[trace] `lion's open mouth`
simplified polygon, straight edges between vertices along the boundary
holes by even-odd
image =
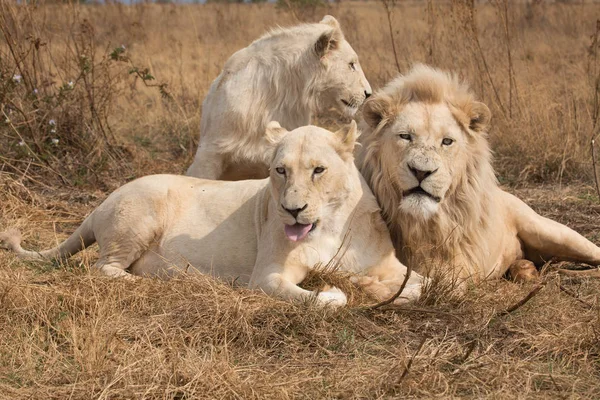
[[[426,196],[430,198],[439,203],[441,199],[438,197],[431,194],[425,190],[420,186],[418,186],[404,192],[403,195],[405,197],[412,195],[415,195]]]
[[[303,224],[297,223],[293,225],[288,225],[286,224],[284,229],[287,237],[294,242],[302,240],[311,232],[316,228],[317,222],[309,224]]]

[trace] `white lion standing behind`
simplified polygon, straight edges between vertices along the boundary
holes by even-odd
[[[279,28],[265,35],[247,47],[238,51],[229,58],[220,74],[212,84],[208,94],[203,103],[200,142],[194,161],[187,171],[187,175],[209,179],[224,179],[231,180],[268,177],[268,160],[264,160],[268,144],[263,136],[269,121],[278,120],[284,128],[289,130],[308,125],[314,112],[334,107],[351,117],[372,91],[358,61],[358,56],[345,39],[337,20],[326,15],[320,23],[299,25],[291,28]]]

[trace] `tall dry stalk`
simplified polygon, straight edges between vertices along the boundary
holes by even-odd
[[[501,98],[496,84],[491,74],[489,66],[479,38],[479,34],[476,21],[476,10],[474,0],[452,0],[451,3],[453,12],[457,15],[462,30],[466,33],[467,37],[472,43],[479,56],[484,72],[488,80],[499,108],[505,119],[507,115],[507,111]]]
[[[426,52],[426,59],[428,64],[435,65],[435,54],[436,40],[435,36],[436,30],[436,18],[434,5],[432,0],[427,0],[426,13],[427,17],[428,35],[427,45]]]
[[[597,124],[600,113],[600,103],[599,99],[600,91],[600,72],[598,68],[598,48],[600,44],[600,18],[596,22],[596,28],[594,33],[591,38],[592,40],[589,49],[588,72],[590,75],[590,80],[592,91],[593,102],[592,121],[591,139],[590,142],[594,180],[599,201],[600,201],[600,182],[597,171],[595,149],[595,140],[598,135],[596,132]]]
[[[393,30],[393,13],[396,2],[396,0],[380,0],[383,5],[386,15],[387,19],[390,38],[395,61],[397,70],[400,74],[401,69],[396,48]]]
[[[508,108],[509,118],[513,119],[513,96],[518,104],[518,90],[515,75],[511,45],[511,30],[509,24],[509,11],[508,0],[495,0],[493,3],[497,10],[502,22],[507,58],[508,89],[509,89]]]

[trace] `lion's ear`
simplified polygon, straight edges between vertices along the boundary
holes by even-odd
[[[375,128],[383,121],[389,119],[392,113],[392,100],[387,94],[375,94],[374,96],[367,100],[364,104],[362,112],[364,119],[370,127]]]
[[[328,25],[333,28],[322,33],[318,39],[314,46],[315,52],[320,59],[325,56],[330,52],[339,48],[340,44],[344,37],[338,22],[334,17],[328,15],[323,18],[323,20],[319,23],[323,24]]]
[[[281,127],[278,121],[272,121],[267,124],[265,135],[266,140],[273,145],[277,145],[281,140],[288,132],[285,128]]]
[[[356,122],[353,119],[349,125],[338,130],[335,134],[340,141],[341,145],[341,150],[345,152],[352,153],[354,149],[357,140],[359,136],[359,133]]]
[[[331,15],[327,15],[323,17],[323,19],[318,23],[330,25],[331,27],[342,30],[341,29],[341,28],[338,21],[332,16]]]
[[[341,39],[340,35],[338,35],[336,30],[332,30],[323,33],[319,38],[315,44],[315,51],[318,57],[321,58],[328,54],[330,52],[339,48],[339,44]]]
[[[479,102],[472,103],[468,114],[470,119],[469,126],[470,129],[476,132],[481,132],[487,130],[489,123],[491,119],[491,113],[488,107],[483,103]]]

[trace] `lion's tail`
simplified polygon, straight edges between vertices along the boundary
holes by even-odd
[[[21,247],[21,232],[17,229],[9,229],[0,233],[0,246],[8,250],[15,252],[19,257],[33,259],[65,259],[77,253],[83,249],[91,245],[96,241],[91,225],[90,215],[84,221],[69,238],[52,249],[44,250],[39,252],[26,250]]]

